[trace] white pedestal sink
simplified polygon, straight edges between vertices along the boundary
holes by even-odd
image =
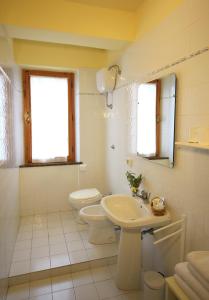
[[[140,198],[135,198],[125,195],[112,195],[102,198],[101,204],[110,220],[115,224],[121,227],[121,233],[119,247],[119,251],[117,269],[116,282],[119,289],[129,290],[140,289],[141,285],[141,228],[146,227],[163,226],[170,220],[170,216],[168,212],[163,216],[154,216],[149,204],[144,204]]]

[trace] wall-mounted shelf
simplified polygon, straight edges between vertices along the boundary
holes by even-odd
[[[195,143],[183,142],[175,142],[175,145],[180,146],[199,149],[204,149],[209,150],[209,143],[208,145],[199,143]]]

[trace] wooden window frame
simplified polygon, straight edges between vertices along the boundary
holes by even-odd
[[[54,77],[63,78],[67,78],[68,82],[68,137],[69,135],[68,144],[68,154],[66,162],[75,162],[75,118],[74,95],[74,73],[60,72],[51,71],[37,70],[23,70],[23,85],[24,107],[23,111],[24,115],[24,131],[25,153],[25,164],[37,164],[32,161],[32,129],[31,110],[30,77],[35,75],[36,76]],[[47,161],[42,164],[47,164]]]

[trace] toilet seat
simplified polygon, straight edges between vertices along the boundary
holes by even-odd
[[[92,206],[87,206],[81,209],[80,212],[80,216],[87,220],[89,219],[93,221],[93,220],[97,221],[102,220],[106,220],[107,218],[106,214],[101,205],[90,205]]]
[[[84,189],[73,192],[70,194],[69,195],[69,201],[73,208],[79,210],[84,207],[93,204],[95,204],[101,200],[102,196],[100,192],[95,188],[90,188],[92,189]]]
[[[70,196],[72,199],[79,200],[83,200],[83,199],[87,200],[94,199],[100,197],[101,197],[101,195],[99,191],[95,188],[90,188],[92,189],[84,189],[76,191],[71,193]]]

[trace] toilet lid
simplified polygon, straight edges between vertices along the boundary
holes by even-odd
[[[82,200],[83,199],[90,199],[95,198],[102,195],[100,193],[96,188],[91,188],[93,189],[84,189],[77,191],[74,192],[70,194],[70,197],[76,199]]]

